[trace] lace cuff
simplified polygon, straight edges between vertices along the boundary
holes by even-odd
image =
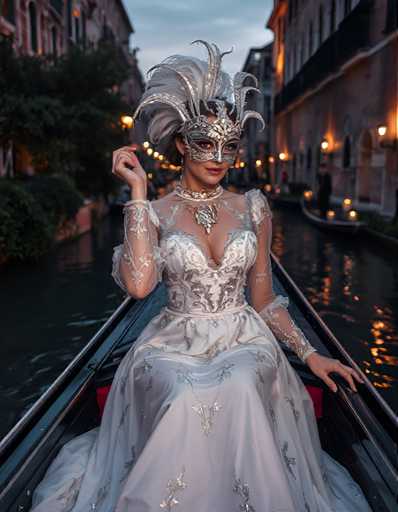
[[[308,356],[316,350],[309,342],[301,329],[297,326],[287,310],[289,303],[289,298],[278,294],[274,300],[262,309],[259,313],[278,339],[286,344],[289,348],[295,352],[300,359],[304,362]]]
[[[124,242],[114,248],[112,260],[112,276],[120,288],[127,294],[129,289],[131,294],[140,297],[148,295],[160,280],[161,282],[164,262],[158,244],[156,228],[159,224],[159,220],[149,200],[134,199],[125,203],[123,210],[124,218],[123,222],[124,228]],[[122,275],[122,265],[126,268]]]

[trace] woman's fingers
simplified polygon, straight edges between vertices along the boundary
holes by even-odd
[[[353,391],[357,392],[357,389],[354,380],[352,376],[352,372],[351,371],[352,369],[344,365],[340,362],[337,362],[339,363],[331,370],[341,375],[348,383],[350,387]]]
[[[330,389],[334,392],[338,391],[337,390],[337,386],[333,380],[329,377],[327,373],[321,375],[322,380],[323,380]]]

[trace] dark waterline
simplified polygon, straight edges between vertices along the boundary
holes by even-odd
[[[107,319],[124,298],[110,276],[113,247],[122,240],[121,220],[108,217],[102,223],[98,230],[84,235],[72,242],[65,243],[35,265],[24,265],[0,270],[0,299],[2,315],[0,342],[0,408],[1,412],[0,437],[4,436],[9,430],[49,386]],[[305,220],[295,212],[274,210],[274,234],[273,251],[327,324],[352,354],[377,388],[394,409],[398,411],[398,398],[396,394],[398,375],[398,270],[394,257],[370,244],[325,234],[306,224]]]

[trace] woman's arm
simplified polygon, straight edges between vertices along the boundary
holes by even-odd
[[[294,322],[287,309],[289,302],[288,297],[275,294],[273,287],[271,261],[270,256],[272,236],[272,214],[266,198],[259,190],[254,190],[251,195],[252,217],[257,236],[258,250],[256,260],[248,275],[248,281],[251,305],[257,311],[274,333],[278,340],[282,341],[304,361],[312,353],[317,351],[309,342],[302,331]]]
[[[112,275],[118,285],[127,293],[136,298],[142,298],[148,295],[162,278],[163,261],[160,255],[157,230],[158,226],[158,220],[150,201],[141,199],[132,199],[125,204],[123,209],[124,219],[124,242],[114,248],[112,267]]]
[[[258,252],[255,263],[249,272],[248,281],[251,305],[265,321],[279,341],[283,342],[299,356],[310,368],[313,373],[323,380],[332,391],[338,391],[335,383],[328,375],[333,372],[337,373],[344,377],[353,391],[357,391],[354,379],[358,382],[364,382],[359,374],[353,369],[343,364],[339,360],[326,357],[319,354],[309,342],[301,329],[297,326],[287,310],[289,298],[281,295],[276,296],[273,287],[271,261],[270,257],[272,236],[272,214],[266,198],[259,190],[254,190],[250,195],[253,223],[256,229],[258,244]]]
[[[159,219],[150,202],[146,197],[147,191],[147,179],[146,174],[132,148],[128,146],[116,150],[113,154],[113,163],[112,172],[130,186],[131,192],[131,200],[124,205],[123,212],[124,238],[122,243],[114,248],[112,264],[112,275],[117,284],[127,293],[136,298],[142,298],[150,293],[162,277],[163,261],[160,255],[158,240]]]

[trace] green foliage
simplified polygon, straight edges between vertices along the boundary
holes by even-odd
[[[26,190],[30,192],[36,201],[42,208],[46,212],[54,232],[62,221],[72,219],[84,202],[83,196],[78,192],[69,178],[65,176],[56,176],[32,176],[24,185]]]
[[[117,185],[110,174],[112,150],[124,144],[124,134],[119,122],[121,115],[132,111],[132,106],[125,103],[119,93],[120,87],[131,71],[122,51],[110,42],[100,42],[97,48],[84,49],[75,46],[61,57],[45,56],[15,56],[8,40],[0,42],[0,143],[10,139],[25,145],[33,156],[33,164],[43,172],[48,173],[61,172],[72,177],[80,191],[87,196],[111,193]]]
[[[56,232],[61,223],[74,217],[83,202],[83,198],[74,186],[70,179],[64,176],[35,176],[23,181],[15,180],[0,180],[0,256],[5,256],[11,260],[36,260],[50,249],[53,244]]]
[[[53,233],[52,226],[42,208],[35,200],[30,193],[25,190],[21,185],[12,181],[4,180],[0,180],[0,255],[5,256],[11,260],[27,260],[31,259],[36,260],[50,248],[53,240]]]

